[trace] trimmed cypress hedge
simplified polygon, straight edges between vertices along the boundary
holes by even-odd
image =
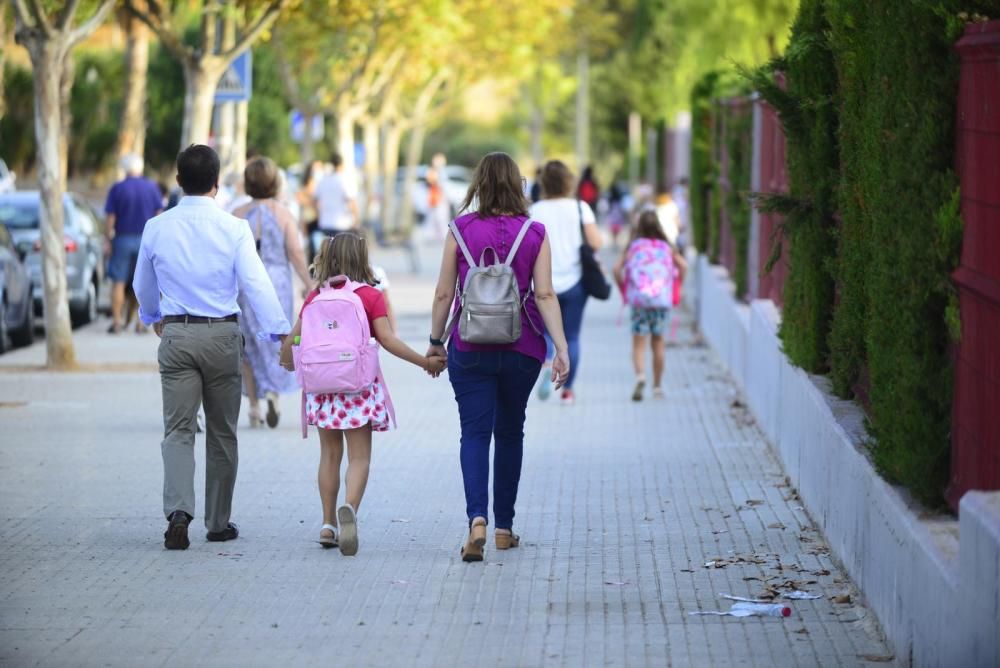
[[[956,296],[949,277],[959,260],[961,233],[956,177],[953,172],[958,66],[953,46],[968,12],[985,11],[996,2],[964,0],[802,0],[786,56],[770,65],[787,72],[787,92],[776,86],[766,69],[751,74],[754,84],[779,111],[787,136],[790,196],[761,197],[762,207],[786,213],[785,234],[791,248],[781,335],[788,356],[809,371],[829,370],[836,393],[847,398],[865,375],[870,383],[870,425],[875,463],[886,478],[905,484],[921,501],[938,506],[948,475],[953,370],[948,345],[959,333]]]
[[[752,149],[752,115],[748,108],[740,111],[717,104],[717,100],[749,95],[750,87],[731,71],[713,71],[702,77],[692,90],[691,220],[695,246],[701,250],[714,262],[719,261],[719,245],[720,225],[723,212],[729,217],[730,232],[736,245],[733,278],[739,295],[745,294],[747,285],[746,262],[750,223],[750,194]],[[715,154],[724,142],[729,158],[727,173],[723,174]],[[724,193],[719,186],[720,179],[726,179],[730,185],[729,193]],[[726,127],[726,135],[722,136],[723,121]]]
[[[841,140],[844,168],[841,178],[842,230],[837,265],[840,299],[834,317],[831,366],[836,391],[847,396],[865,364],[870,377],[871,423],[876,464],[888,478],[903,483],[925,502],[939,504],[948,474],[953,370],[949,352],[948,304],[954,299],[949,277],[959,258],[962,225],[957,214],[957,180],[953,172],[958,63],[953,44],[960,31],[959,11],[977,4],[958,0],[829,0],[828,9],[843,101]]]
[[[789,181],[789,196],[762,196],[763,208],[784,213],[783,233],[788,242],[788,274],[784,288],[784,304],[780,335],[786,353],[794,363],[813,373],[825,371],[828,360],[828,338],[834,300],[834,279],[831,260],[836,254],[835,226],[836,196],[839,162],[837,138],[838,118],[836,102],[837,76],[827,36],[829,28],[824,9],[825,0],[802,0],[785,56],[749,75],[761,94],[778,112],[786,134]],[[772,74],[776,69],[786,72],[787,87],[783,90],[774,80]]]
[[[691,220],[694,245],[714,261],[718,259],[708,250],[709,234],[711,213],[709,199],[717,177],[712,158],[712,102],[715,95],[715,85],[721,73],[716,71],[708,73],[699,80],[693,88],[691,94],[692,132],[690,192]]]

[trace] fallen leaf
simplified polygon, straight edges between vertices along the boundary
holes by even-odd
[[[813,575],[820,576],[826,576],[830,575],[830,571],[825,569],[821,570],[815,571],[811,571],[812,576]]]
[[[391,520],[391,523],[408,523],[412,521],[410,519],[402,518],[395,518]]]
[[[716,535],[726,533],[730,530],[726,529],[721,529],[723,530],[716,530],[711,532]]]
[[[767,525],[767,528],[772,529],[780,529],[782,530],[786,528],[785,525],[776,522],[771,524]]]
[[[695,572],[694,570],[690,569],[680,569],[680,572],[691,573]]]
[[[750,499],[745,501],[745,504],[752,507],[762,505],[766,502],[765,501],[756,499]]]
[[[808,630],[804,627],[793,631],[793,632],[797,634],[804,634],[808,635],[809,634]]]
[[[624,586],[630,583],[627,582],[629,581],[605,581],[604,583],[605,585],[620,586]]]
[[[871,662],[890,662],[894,660],[894,655],[883,655],[865,654],[857,655],[860,659]]]
[[[851,596],[848,592],[843,594],[833,596],[831,600],[835,603],[842,604],[851,604]]]

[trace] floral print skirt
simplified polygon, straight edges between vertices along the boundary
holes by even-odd
[[[332,430],[350,430],[370,424],[373,431],[382,432],[391,429],[385,389],[380,380],[376,379],[366,390],[358,393],[338,393],[334,394],[306,393],[306,413],[307,423],[318,428]]]

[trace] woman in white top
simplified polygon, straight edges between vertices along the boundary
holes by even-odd
[[[594,213],[589,205],[573,197],[576,179],[565,163],[556,160],[547,162],[540,174],[542,199],[531,206],[530,217],[544,224],[551,248],[553,287],[558,295],[570,357],[570,373],[561,395],[562,402],[568,405],[574,403],[573,383],[579,366],[580,350],[580,333],[587,296],[582,284],[582,268],[580,260],[580,248],[585,240],[595,251],[600,248],[601,238]],[[543,400],[551,393],[551,374],[548,363],[543,371],[539,394]],[[550,341],[548,358],[552,359],[553,348]]]

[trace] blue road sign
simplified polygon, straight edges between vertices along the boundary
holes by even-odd
[[[290,115],[290,128],[292,140],[297,143],[302,143],[304,139],[305,122],[302,113],[298,110],[293,110]],[[320,114],[313,116],[312,123],[311,138],[315,141],[324,138],[324,117]]]
[[[219,81],[214,99],[215,103],[250,101],[252,90],[252,52],[248,49],[239,55],[227,69]]]

